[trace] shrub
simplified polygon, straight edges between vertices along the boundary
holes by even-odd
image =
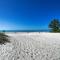
[[[8,38],[8,36],[3,33],[0,33],[0,44],[4,44],[5,43],[10,42]]]

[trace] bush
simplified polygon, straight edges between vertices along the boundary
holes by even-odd
[[[0,33],[0,44],[4,44],[5,43],[10,42],[8,38],[8,36],[3,33]]]

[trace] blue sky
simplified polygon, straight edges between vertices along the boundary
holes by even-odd
[[[0,0],[0,30],[19,30],[34,29],[48,29],[48,25],[53,18],[55,18],[60,19],[60,1],[58,0]]]

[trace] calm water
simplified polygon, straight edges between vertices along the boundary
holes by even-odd
[[[49,30],[0,30],[0,32],[49,32]]]

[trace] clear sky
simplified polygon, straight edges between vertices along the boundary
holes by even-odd
[[[19,30],[32,29],[47,29],[48,27],[49,22],[50,24],[51,19],[55,18],[60,19],[60,0],[0,0],[0,30],[17,30],[15,29]]]

